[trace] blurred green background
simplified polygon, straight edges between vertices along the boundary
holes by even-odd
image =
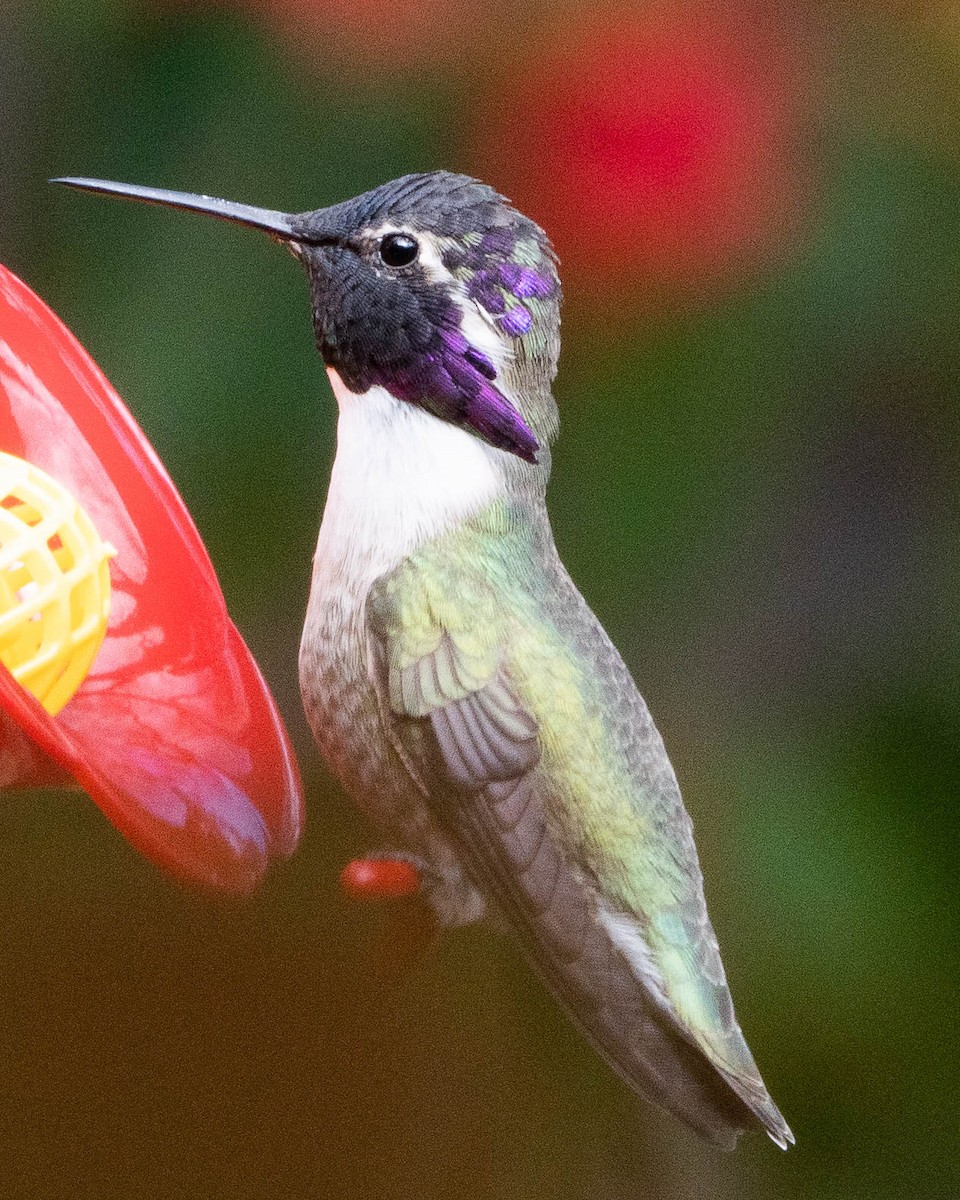
[[[0,814],[0,1195],[14,1197],[307,1197],[805,1200],[936,1200],[960,1196],[957,853],[960,764],[956,553],[960,432],[960,10],[947,0],[765,5],[513,3],[478,0],[238,0],[232,3],[4,0],[0,5],[0,257],[57,309],[103,367],[158,448],[201,528],[235,618],[267,673],[299,747],[308,789],[308,832],[301,850],[250,902],[221,904],[187,894],[140,860],[91,805],[66,794],[5,798]],[[442,166],[481,174],[545,224],[558,243],[567,297],[558,395],[563,421],[550,497],[558,541],[568,566],[624,653],[664,733],[696,826],[707,891],[744,1030],[799,1143],[785,1156],[757,1135],[725,1157],[631,1097],[564,1021],[509,942],[483,928],[452,934],[399,992],[382,990],[373,964],[385,917],[339,897],[339,866],[379,842],[322,770],[300,716],[295,661],[312,549],[334,446],[334,408],[312,340],[305,283],[294,263],[266,240],[204,220],[49,188],[48,175],[83,174],[207,192],[289,211],[320,207],[407,171]]]

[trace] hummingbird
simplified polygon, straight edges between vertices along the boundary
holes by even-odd
[[[559,413],[551,390],[558,364],[561,292],[555,255],[545,232],[489,186],[465,175],[439,171],[406,175],[331,207],[294,215],[187,193],[81,178],[58,179],[69,186],[202,213],[264,231],[291,251],[307,271],[316,339],[338,407],[337,446],[318,539],[299,660],[302,699],[319,751],[345,790],[416,866],[439,925],[461,926],[489,913],[510,926],[537,972],[587,1039],[635,1092],[674,1114],[706,1139],[729,1150],[743,1130],[762,1129],[784,1150],[794,1137],[768,1092],[738,1024],[706,903],[692,828],[664,744],[628,669],[559,559],[547,513],[546,492]]]

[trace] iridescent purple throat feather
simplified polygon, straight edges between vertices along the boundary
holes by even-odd
[[[488,357],[472,345],[459,327],[460,318],[457,306],[451,303],[449,325],[439,328],[435,342],[424,356],[403,367],[394,367],[381,381],[388,391],[399,399],[420,405],[446,421],[468,426],[487,442],[530,462],[537,462],[538,440],[517,411],[493,384],[498,372]]]

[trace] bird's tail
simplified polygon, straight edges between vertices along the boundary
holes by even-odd
[[[588,1040],[635,1092],[673,1113],[704,1138],[725,1149],[732,1149],[741,1131],[761,1128],[782,1148],[793,1142],[792,1134],[755,1070],[738,1071],[702,1048],[654,992],[597,915],[597,898],[572,868],[547,827],[542,807],[531,800],[529,777],[488,784],[481,792],[459,796],[456,821],[464,849],[481,881],[486,880],[538,972]]]

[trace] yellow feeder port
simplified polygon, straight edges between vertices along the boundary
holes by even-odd
[[[14,677],[52,715],[60,711],[82,684],[102,643],[109,617],[110,591],[109,559],[117,552],[101,540],[89,517],[64,487],[40,469],[15,456],[0,452],[0,659]]]

